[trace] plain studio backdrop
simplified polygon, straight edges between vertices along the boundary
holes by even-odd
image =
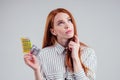
[[[0,80],[34,80],[34,74],[32,69],[27,66],[24,62],[23,57],[22,47],[20,39],[22,37],[26,37],[30,38],[31,42],[40,48],[41,48],[43,36],[44,28],[46,20],[48,13],[52,10],[60,7],[64,8],[68,10],[72,13],[75,18],[77,24],[77,28],[79,35],[78,34],[80,41],[84,42],[94,49],[96,53],[97,57],[97,63],[98,61],[97,68],[97,80],[120,80],[120,61],[119,63],[120,57],[120,6],[120,0],[0,0]]]

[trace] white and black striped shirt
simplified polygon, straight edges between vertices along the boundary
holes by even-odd
[[[84,71],[85,70],[80,70],[79,72],[75,73],[73,73],[68,70],[67,69],[65,66],[65,53],[63,51],[66,49],[58,43],[55,44],[55,45],[41,49],[41,50],[38,56],[40,64],[41,70],[41,72],[43,76],[43,80],[66,80],[64,79],[69,80],[95,80],[95,74],[97,61],[95,53],[93,49],[91,48],[87,48],[89,47],[82,48],[81,59],[82,63],[87,67],[90,69],[88,71],[86,75]]]

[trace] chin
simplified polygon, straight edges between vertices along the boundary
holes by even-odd
[[[74,37],[74,35],[71,35],[67,36],[68,38],[69,39]]]

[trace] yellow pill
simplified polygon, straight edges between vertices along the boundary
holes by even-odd
[[[23,51],[24,54],[30,53],[31,48],[32,46],[31,42],[29,38],[22,37],[21,39]]]

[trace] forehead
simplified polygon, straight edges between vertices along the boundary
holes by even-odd
[[[60,12],[62,13],[57,13],[54,19],[54,21],[56,21],[68,18],[71,17],[66,13],[64,13]]]

